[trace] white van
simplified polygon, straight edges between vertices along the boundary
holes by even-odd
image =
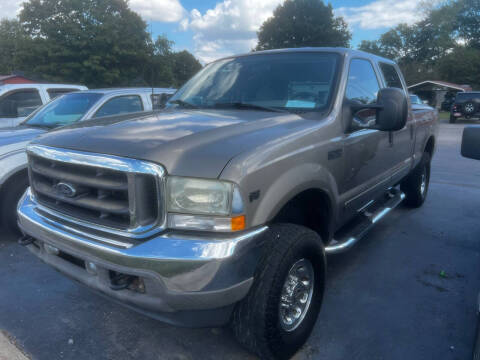
[[[14,127],[18,125],[31,113],[37,108],[58,96],[69,92],[88,89],[87,87],[79,85],[63,84],[6,84],[0,86],[0,128]]]

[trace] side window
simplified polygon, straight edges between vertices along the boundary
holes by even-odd
[[[348,100],[357,101],[364,104],[368,104],[375,103],[377,99],[377,95],[380,88],[379,83],[372,65],[369,61],[362,59],[353,59],[350,64],[350,66],[345,96]]]
[[[386,83],[387,87],[394,88],[398,88],[403,90],[402,82],[401,81],[397,71],[394,66],[390,65],[391,64],[380,63],[379,65]]]
[[[143,111],[143,105],[140,96],[136,95],[129,95],[125,96],[120,96],[113,98],[109,100],[98,110],[94,116],[95,118],[100,117],[113,115],[130,113]]]
[[[76,89],[58,88],[53,88],[51,89],[47,89],[47,91],[51,100],[61,95],[75,91],[79,91]]]
[[[42,101],[40,96],[38,90],[32,89],[25,90],[21,90],[6,94],[4,97],[0,98],[0,117],[8,117],[12,118],[19,117],[23,117],[27,116],[31,113],[38,107],[42,105]]]

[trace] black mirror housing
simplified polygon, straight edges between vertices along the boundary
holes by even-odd
[[[376,116],[376,129],[383,131],[398,131],[405,127],[408,116],[408,102],[405,93],[401,89],[395,88],[384,88],[379,91],[377,98],[377,103],[379,106]]]
[[[462,141],[461,148],[461,155],[464,157],[473,159],[480,160],[480,126],[466,126],[463,131]]]
[[[353,129],[360,128],[376,129],[382,131],[396,131],[402,129],[406,124],[408,116],[408,104],[406,95],[401,89],[395,88],[384,88],[378,91],[377,102],[373,104],[360,104],[357,102],[350,105],[350,110],[353,115],[353,121],[352,125]],[[367,118],[368,120],[358,121],[359,114],[366,114],[366,116],[360,116],[360,118]]]

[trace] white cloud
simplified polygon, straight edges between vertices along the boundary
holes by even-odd
[[[0,19],[5,18],[14,18],[18,13],[20,11],[21,5],[24,0],[0,0]]]
[[[191,10],[189,21],[183,21],[181,28],[185,30],[188,29],[194,32],[194,54],[206,63],[221,57],[237,53],[248,52],[256,45],[257,39],[256,33],[264,21],[272,15],[273,11],[283,0],[226,0],[216,4],[214,8],[208,10],[203,14],[196,9]]]
[[[158,21],[163,22],[177,22],[181,20],[186,16],[186,12],[179,0],[130,0],[129,5],[132,10],[136,12],[140,15],[146,20]]]
[[[366,5],[355,7],[340,7],[335,10],[336,14],[344,17],[350,27],[359,27],[365,29],[374,29],[392,27],[402,23],[412,24],[422,19],[425,14],[419,8],[420,0],[377,0]]]

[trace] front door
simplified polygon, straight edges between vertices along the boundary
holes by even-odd
[[[350,218],[370,203],[390,186],[390,174],[392,166],[392,161],[389,156],[392,143],[392,138],[390,133],[369,129],[349,131],[344,135],[345,169],[342,196],[346,218]],[[380,88],[380,82],[372,63],[368,59],[355,58],[351,60],[345,94],[345,104],[357,103],[364,104],[374,104],[377,100],[377,95]],[[367,111],[357,115],[360,122],[374,121],[376,113]],[[351,119],[345,119],[344,123],[352,122],[351,115],[346,115]]]

